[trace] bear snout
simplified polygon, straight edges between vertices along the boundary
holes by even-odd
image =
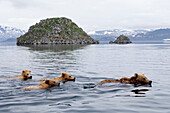
[[[29,79],[32,79],[32,76],[30,76]]]
[[[73,80],[72,78],[72,81],[75,81],[75,76]]]
[[[61,84],[57,82],[57,84],[55,85],[59,86]]]
[[[71,79],[66,79],[64,80],[71,81],[75,81],[75,77]]]
[[[153,84],[152,83],[152,81],[149,81],[149,85]]]

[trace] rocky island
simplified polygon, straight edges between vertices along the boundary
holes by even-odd
[[[99,42],[90,37],[87,33],[83,31],[83,29],[79,27],[71,20],[67,18],[63,17],[59,18],[50,18],[43,20],[42,20],[38,23],[37,23],[29,28],[28,32],[27,32],[23,35],[22,35],[18,38],[17,39],[17,45],[35,44],[98,44]]]
[[[120,35],[114,42],[112,41],[108,42],[111,44],[111,43],[122,44],[127,44],[132,43],[129,38],[123,35]]]

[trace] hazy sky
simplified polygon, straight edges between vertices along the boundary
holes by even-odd
[[[71,19],[86,31],[97,30],[110,29],[114,29],[118,28],[123,29],[138,29],[161,28],[165,28],[170,27],[170,0],[0,0],[0,25],[10,26],[26,30],[28,30],[29,27],[42,19],[53,17],[67,17]]]

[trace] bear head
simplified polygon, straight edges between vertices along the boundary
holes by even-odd
[[[50,79],[51,80],[45,80],[44,83],[48,85],[50,87],[55,86],[59,86],[61,84],[59,83],[54,80]]]
[[[75,81],[75,77],[72,76],[67,73],[63,73],[58,77],[63,81]]]
[[[151,87],[152,82],[153,81],[151,81],[143,74],[140,75],[140,74],[135,73],[134,76],[133,75],[130,79],[130,83],[138,86],[139,85],[150,85]]]
[[[31,72],[31,70],[23,70],[21,74],[21,76],[23,80],[32,79]]]

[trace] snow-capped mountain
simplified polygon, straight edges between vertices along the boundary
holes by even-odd
[[[21,30],[16,28],[4,26],[0,26],[0,41],[5,41],[11,39],[9,40],[14,39],[15,39],[21,35],[22,35],[26,32],[23,30]]]
[[[96,31],[88,32],[89,35],[96,40],[103,41],[108,41],[115,40],[118,36],[123,35],[124,35],[131,39],[129,40],[136,41],[158,41],[158,40],[160,41],[164,39],[169,39],[170,37],[170,28],[165,28],[161,29],[157,29],[143,30],[123,30],[119,29],[109,30]]]
[[[112,30],[108,30],[94,31],[88,32],[89,35],[101,35],[116,36],[116,37],[122,35],[123,35],[135,37],[135,35],[140,34],[145,34],[150,31],[153,31],[151,30],[127,30],[116,29]]]
[[[141,34],[139,35],[144,35],[149,32],[153,30],[130,30],[118,29],[114,29],[112,30],[106,30],[96,31],[88,32],[89,35],[96,40],[103,41],[115,40],[118,36],[123,35],[124,35],[130,38],[134,38],[138,35]]]

